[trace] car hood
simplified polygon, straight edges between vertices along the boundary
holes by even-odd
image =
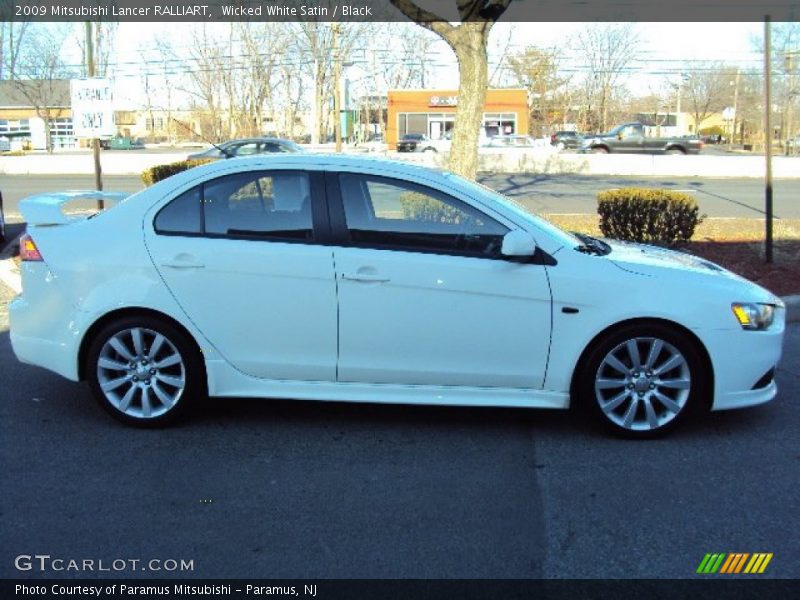
[[[644,244],[640,244],[611,240],[603,240],[611,247],[612,251],[608,256],[609,260],[624,270],[644,274],[652,274],[653,269],[671,269],[697,272],[707,274],[720,275],[746,281],[741,277],[708,260],[687,253]]]

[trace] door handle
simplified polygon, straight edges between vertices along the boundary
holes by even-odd
[[[391,280],[389,278],[374,274],[360,273],[350,274],[344,273],[341,275],[341,279],[361,282],[382,283],[388,282]]]
[[[163,262],[160,264],[164,267],[179,269],[193,269],[204,268],[205,266],[204,264],[199,262],[182,259],[177,259]]]

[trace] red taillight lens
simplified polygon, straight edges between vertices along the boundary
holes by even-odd
[[[20,257],[22,261],[43,261],[43,258],[32,238],[29,234],[24,234],[20,239]]]

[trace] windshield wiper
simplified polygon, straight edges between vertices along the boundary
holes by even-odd
[[[570,232],[576,237],[584,243],[576,247],[575,250],[589,254],[594,254],[602,256],[609,254],[611,251],[611,247],[603,241],[583,233]]]

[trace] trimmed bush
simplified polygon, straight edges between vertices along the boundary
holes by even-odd
[[[698,132],[699,135],[706,135],[710,136],[715,135],[726,136],[726,131],[721,127],[717,125],[706,128],[700,129]]]
[[[400,202],[404,218],[415,221],[446,223],[456,224],[463,220],[465,216],[463,212],[438,200],[429,197],[423,194],[409,191],[410,192],[403,192],[400,196]]]
[[[599,227],[604,236],[615,239],[643,243],[652,243],[664,245],[672,245],[690,240],[697,225],[701,223],[706,215],[699,215],[699,209],[693,197],[684,193],[661,189],[633,188],[617,189],[598,193],[598,211],[600,218]]]
[[[141,179],[146,186],[150,186],[157,182],[176,174],[197,166],[208,163],[213,161],[206,159],[197,159],[195,160],[189,160],[179,161],[172,163],[160,165],[156,165],[143,171],[141,175]]]

